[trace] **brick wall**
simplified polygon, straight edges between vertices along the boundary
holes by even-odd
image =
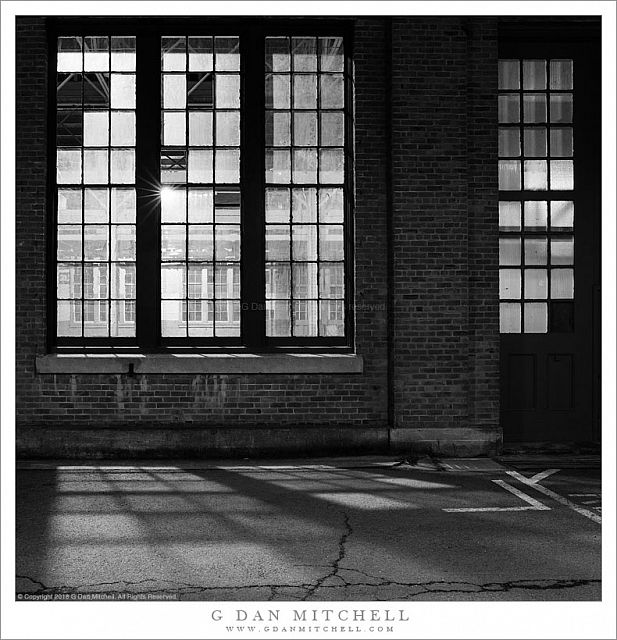
[[[242,440],[242,451],[258,450],[266,437],[282,451],[297,451],[303,441],[310,450],[380,448],[387,442],[388,396],[399,447],[412,447],[425,437],[412,430],[431,428],[463,430],[474,428],[497,434],[497,291],[495,206],[496,198],[494,109],[496,36],[493,20],[484,19],[405,18],[392,20],[392,101],[388,102],[388,19],[363,18],[356,22],[355,45],[356,206],[355,213],[356,345],[365,362],[363,374],[254,376],[248,375],[37,375],[34,358],[45,353],[46,293],[46,48],[43,18],[17,19],[17,391],[18,449],[23,455],[51,455],[64,450],[59,442],[83,440],[82,454],[95,455],[113,438],[120,449],[117,433],[132,430],[147,439],[149,428],[157,431],[156,441],[173,448],[174,429],[212,430],[233,449],[234,433]],[[388,116],[392,110],[392,218],[388,221]],[[388,310],[388,224],[392,227],[390,316]],[[178,453],[191,454],[190,448],[178,445]],[[321,435],[305,439],[317,429]],[[126,449],[140,454],[139,446]]]

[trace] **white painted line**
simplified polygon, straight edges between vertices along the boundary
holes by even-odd
[[[550,508],[502,480],[493,480],[494,483],[512,493],[528,504],[530,506],[506,507],[493,507],[471,508],[454,508],[442,509],[443,511],[452,513],[491,512],[509,512],[532,511],[543,511],[550,510]]]
[[[559,471],[559,469],[551,469],[538,473],[528,479],[529,483],[533,483],[534,484],[538,483],[542,480]]]
[[[599,493],[572,493],[568,494],[571,497],[599,497],[602,495]]]
[[[599,524],[602,522],[601,516],[578,505],[564,497],[543,486],[538,484],[523,476],[519,473],[515,471],[507,471],[508,475],[516,479],[520,482],[535,489],[539,492],[551,498],[557,502],[565,506]]]
[[[504,481],[500,480],[493,480],[494,483],[509,491],[521,499],[529,504],[535,510],[550,510],[550,507],[546,506],[542,503],[509,484]]]
[[[533,507],[529,506],[523,506],[519,507],[494,507],[472,508],[451,508],[441,509],[445,512],[449,512],[452,513],[456,512],[460,513],[465,512],[518,512],[522,511],[537,510]]]

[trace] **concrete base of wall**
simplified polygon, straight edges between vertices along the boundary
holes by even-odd
[[[191,426],[153,426],[84,428],[50,427],[20,427],[17,432],[17,457],[21,459],[37,458],[82,459],[127,459],[200,458],[257,456],[280,457],[286,456],[347,455],[362,453],[375,453],[424,454],[459,457],[498,454],[501,448],[501,433],[499,429],[473,429],[402,428],[391,430],[389,440],[387,427],[360,427],[354,426],[324,427],[306,426],[286,427],[222,428]]]
[[[407,452],[415,454],[427,454],[437,456],[465,457],[476,456],[495,455],[500,452],[502,444],[502,433],[500,427],[496,426],[491,428],[398,428],[391,431],[390,445],[393,452]]]
[[[289,456],[300,457],[331,454],[346,455],[361,453],[382,453],[388,450],[388,428],[354,427],[321,427],[301,426],[285,428],[272,427],[238,428],[210,428],[154,425],[150,427],[121,428],[79,428],[43,427],[17,428],[17,458],[22,459],[34,458],[83,459],[125,459],[200,458],[258,456],[278,457]]]

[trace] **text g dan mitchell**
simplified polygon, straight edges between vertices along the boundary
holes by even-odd
[[[278,609],[236,609],[229,611],[218,609],[212,610],[210,614],[211,619],[216,622],[228,622],[232,621],[239,622],[304,622],[308,623],[339,622],[406,622],[410,620],[405,610],[401,609],[296,609],[282,611]]]

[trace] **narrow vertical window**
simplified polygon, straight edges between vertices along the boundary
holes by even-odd
[[[239,38],[234,36],[168,36],[161,39],[162,73],[161,228],[161,336],[166,337],[240,337],[240,205],[240,69]]]
[[[58,38],[56,99],[57,107],[56,135],[57,151],[56,178],[57,191],[56,244],[57,274],[57,336],[62,337],[92,337],[107,338],[135,336],[135,156],[135,37],[68,36]]]
[[[574,119],[573,105],[574,77],[573,61],[568,59],[513,59],[499,61],[499,142],[499,184],[500,194],[499,213],[500,313],[502,333],[530,333],[567,332],[573,330],[574,264]]]
[[[266,332],[267,337],[337,337],[345,334],[345,182],[346,110],[343,39],[339,37],[267,37],[265,43],[265,97],[266,103],[265,148]]]

